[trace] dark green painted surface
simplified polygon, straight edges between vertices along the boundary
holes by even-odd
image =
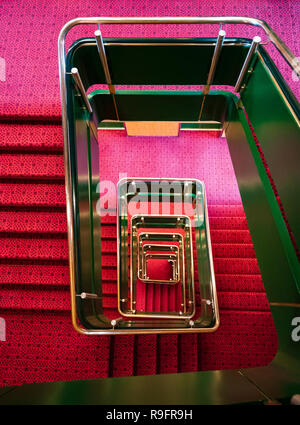
[[[104,122],[99,122],[98,127],[100,129],[112,129],[121,130],[125,130],[125,127],[123,122],[116,122],[102,121]]]
[[[290,307],[281,305],[282,306],[271,306],[271,310],[276,328],[278,331],[278,337],[279,341],[278,348],[278,352],[273,364],[279,366],[287,372],[288,372],[292,378],[292,382],[297,384],[298,392],[300,392],[300,341],[293,340],[292,335],[292,331],[295,330],[295,325],[292,324],[292,320],[297,317],[300,319],[300,305],[297,306],[299,307],[291,306]],[[298,329],[297,333],[300,337],[300,332]]]
[[[74,201],[72,206],[74,219],[73,225],[74,239],[74,254],[75,256],[74,267],[76,279],[76,294],[84,292],[96,294],[101,298],[101,281],[99,281],[99,275],[101,268],[101,255],[100,251],[94,252],[94,239],[96,238],[100,245],[100,222],[98,214],[95,214],[96,201],[93,194],[91,194],[91,186],[95,189],[99,181],[99,163],[95,156],[95,149],[98,155],[98,143],[91,132],[89,122],[91,118],[84,107],[81,98],[74,89],[72,78],[68,74],[67,83],[68,91],[67,89],[68,100],[67,105],[69,117],[69,142],[70,158],[69,167],[71,171],[72,179],[72,197]],[[83,326],[87,328],[93,328],[101,326],[106,327],[109,323],[103,315],[102,303],[97,300],[91,299],[82,299],[76,296],[77,313]],[[93,162],[91,162],[91,153],[93,153]]]
[[[11,387],[4,387],[0,388],[0,397],[7,393],[12,391],[17,388],[20,388],[18,387],[13,386]]]
[[[300,295],[297,289],[299,265],[294,248],[262,160],[254,140],[242,107],[232,107],[226,130],[226,136],[239,186],[249,228],[269,301],[273,303],[293,303],[299,306],[271,306],[271,310],[278,335],[278,352],[270,365],[262,368],[248,369],[243,371],[244,375],[253,382],[266,394],[272,399],[287,397],[300,392],[300,342],[292,341],[292,319],[300,316]],[[280,118],[283,126],[291,124],[291,116],[282,115]],[[286,149],[289,149],[290,136],[293,142],[294,132],[285,134]],[[261,122],[265,116],[262,108],[260,116],[251,121],[254,129],[257,121]],[[247,105],[252,107],[257,98],[249,96]],[[274,85],[273,90],[278,90]],[[265,139],[260,140],[263,144]],[[267,116],[270,111],[266,111]]]
[[[298,246],[300,248],[300,200],[299,196],[300,176],[300,130],[299,125],[285,102],[282,95],[275,84],[261,61],[257,61],[254,71],[249,79],[247,86],[242,95],[242,100],[265,157],[277,189],[291,228]],[[285,84],[281,80],[281,85]],[[298,105],[298,115],[299,113],[299,103]]]
[[[199,118],[200,109],[203,97],[199,92],[191,91],[174,92],[166,91],[158,91],[154,94],[153,91],[116,91],[115,97],[120,119],[122,121],[197,121]],[[217,121],[222,122],[226,119],[227,107],[226,92],[216,92],[206,97],[205,107],[202,116],[202,121]],[[92,106],[95,110],[99,121],[110,119],[116,119],[112,98],[108,92],[101,90],[97,90],[92,92],[89,96]]]
[[[271,364],[263,368],[256,368],[243,370],[243,373],[252,380],[267,394],[274,399],[279,399],[287,395],[300,394],[300,369],[299,365],[300,353],[300,341],[296,342],[292,340],[292,331],[295,327],[292,324],[292,319],[296,317],[300,317],[300,307],[272,306],[271,309],[275,324],[278,331],[279,341],[279,347],[277,355]]]
[[[185,84],[189,85],[206,84],[207,78],[214,49],[215,38],[209,39],[189,39],[175,39],[178,44],[187,43],[188,45],[167,46],[166,43],[174,42],[174,39],[104,39],[107,59],[113,84],[134,84],[138,85],[145,84],[173,85],[178,84]],[[82,39],[74,44],[72,49],[72,64],[68,70],[73,66],[78,68],[86,89],[92,85],[105,83],[104,73],[98,53],[95,39]],[[214,80],[214,84],[234,85],[236,81],[250,44],[248,39],[229,39],[224,42]],[[127,45],[112,45],[114,41],[126,41]],[[150,46],[150,42],[158,42],[160,46]],[[133,45],[134,42],[143,42],[144,46]],[[237,45],[228,45],[236,41]],[[193,43],[202,43],[202,45],[193,45]]]
[[[247,220],[264,283],[269,302],[300,302],[300,296],[296,284],[296,278],[291,267],[287,253],[287,249],[295,255],[291,241],[277,202],[245,116],[242,109],[232,108],[231,120],[226,128],[226,136],[245,211]]]
[[[223,125],[221,124],[223,123],[181,123],[180,129],[183,130],[213,130],[211,131],[217,130],[215,131],[222,130]]]
[[[0,397],[0,405],[7,404],[98,404],[102,405],[109,404],[152,404],[157,405],[164,404],[179,405],[190,404],[194,405],[205,404],[224,404],[241,403],[264,400],[266,399],[256,387],[236,371],[215,371],[211,372],[189,373],[118,378],[38,384],[27,384],[17,388],[13,391]]]

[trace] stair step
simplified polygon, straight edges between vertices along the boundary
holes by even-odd
[[[24,152],[35,151],[41,152],[50,151],[63,151],[63,142],[62,129],[61,125],[49,124],[25,124],[27,123],[17,124],[10,123],[8,124],[0,124],[0,150],[19,151],[26,151]]]
[[[65,207],[65,188],[64,184],[42,184],[10,183],[4,183],[0,182],[0,206],[11,207]]]
[[[64,159],[61,154],[57,155],[47,154],[49,155],[35,154],[0,154],[0,179],[22,179],[26,178],[27,180],[40,179],[50,180],[52,179],[64,181]]]

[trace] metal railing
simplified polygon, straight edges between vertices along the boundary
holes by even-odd
[[[70,275],[71,286],[75,287],[75,274],[74,263],[75,259],[74,244],[72,198],[72,183],[70,166],[69,161],[69,133],[66,103],[67,94],[66,91],[66,69],[65,40],[68,33],[73,27],[80,25],[97,25],[97,30],[95,35],[100,58],[104,68],[106,80],[110,93],[114,97],[115,91],[112,83],[107,65],[105,50],[99,26],[103,24],[197,24],[218,24],[221,26],[227,24],[239,24],[250,25],[261,28],[283,57],[296,74],[300,77],[300,62],[275,32],[269,26],[265,21],[259,19],[246,17],[85,17],[74,19],[65,24],[59,35],[58,42],[60,86],[62,113],[62,120],[64,144],[65,171],[66,193],[66,200],[68,228]],[[253,41],[235,86],[235,91],[239,91],[245,73],[249,64],[251,58],[259,42],[259,37],[254,37]],[[74,68],[71,72],[73,76],[74,82],[81,95],[89,113],[92,112],[90,103],[79,75],[78,70]],[[212,60],[210,76],[213,77],[217,59],[223,42],[223,32],[220,33],[217,41],[215,51]],[[213,78],[208,78],[205,88],[205,93],[208,93]],[[76,312],[76,304],[75,297],[72,297],[72,312]]]

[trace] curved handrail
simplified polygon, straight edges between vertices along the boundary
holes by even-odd
[[[103,24],[221,24],[243,24],[257,26],[263,29],[267,36],[297,75],[300,77],[300,62],[280,38],[270,27],[265,21],[256,18],[244,17],[84,17],[73,19],[66,23],[60,32],[58,40],[59,66],[60,83],[61,101],[64,106],[66,102],[66,91],[64,73],[65,75],[65,38],[69,31],[75,26],[80,25]],[[64,108],[62,108],[63,124],[66,117]]]
[[[62,107],[62,119],[64,146],[65,169],[66,191],[66,204],[68,225],[69,255],[70,276],[71,286],[74,287],[75,277],[74,263],[75,255],[73,245],[74,241],[73,226],[72,195],[72,183],[69,162],[68,129],[68,124],[66,106],[66,86],[65,73],[66,69],[65,56],[65,39],[67,34],[73,27],[78,25],[105,24],[221,24],[243,24],[257,26],[263,29],[267,36],[297,75],[300,76],[300,62],[285,44],[269,26],[265,21],[259,19],[246,17],[83,17],[71,20],[65,24],[60,32],[58,40],[59,68],[61,101]],[[77,327],[75,291],[71,292],[72,314],[73,325]]]

